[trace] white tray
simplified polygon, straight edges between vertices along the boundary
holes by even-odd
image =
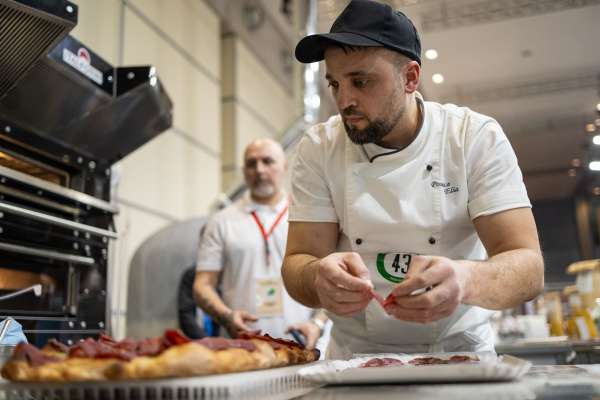
[[[360,384],[393,383],[444,382],[508,381],[518,379],[524,375],[531,367],[531,362],[507,355],[498,357],[493,353],[429,353],[412,355],[392,354],[382,354],[362,355],[347,361],[334,360],[321,362],[315,365],[304,367],[297,372],[300,376],[310,381],[329,384]],[[358,368],[362,363],[374,357],[381,358],[385,357],[398,359],[405,362],[417,357],[436,357],[444,359],[449,359],[453,355],[477,355],[481,361],[476,363],[429,365],[414,366],[410,365]]]

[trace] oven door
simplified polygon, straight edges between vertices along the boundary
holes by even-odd
[[[23,325],[24,331],[30,341],[42,346],[49,338],[57,338],[66,343],[73,343],[80,338],[97,335],[106,330],[107,293],[106,295],[108,242],[116,233],[70,219],[57,213],[52,214],[0,200],[0,316],[11,316]]]

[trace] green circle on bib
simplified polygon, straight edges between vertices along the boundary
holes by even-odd
[[[411,260],[411,256],[410,254],[378,253],[376,261],[376,266],[379,273],[383,278],[393,283],[398,283],[403,282]],[[388,268],[386,268],[385,261],[386,255],[393,255],[394,257],[392,262]]]

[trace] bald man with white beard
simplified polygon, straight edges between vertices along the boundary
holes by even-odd
[[[239,331],[259,329],[275,337],[284,337],[290,328],[299,330],[305,337],[307,347],[312,348],[320,336],[326,317],[321,314],[311,319],[312,310],[301,305],[290,297],[283,286],[280,270],[285,249],[287,233],[288,197],[283,188],[287,165],[284,153],[279,143],[269,139],[256,139],[245,148],[243,170],[244,178],[249,190],[243,198],[213,216],[207,224],[200,242],[197,261],[197,271],[194,286],[194,295],[197,305],[224,327],[230,337],[235,337]],[[221,296],[215,290],[220,282]]]

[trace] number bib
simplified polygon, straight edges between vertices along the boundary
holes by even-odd
[[[415,253],[378,253],[376,259],[376,265],[378,273],[386,280],[393,283],[399,283],[403,281],[410,267],[410,264]]]

